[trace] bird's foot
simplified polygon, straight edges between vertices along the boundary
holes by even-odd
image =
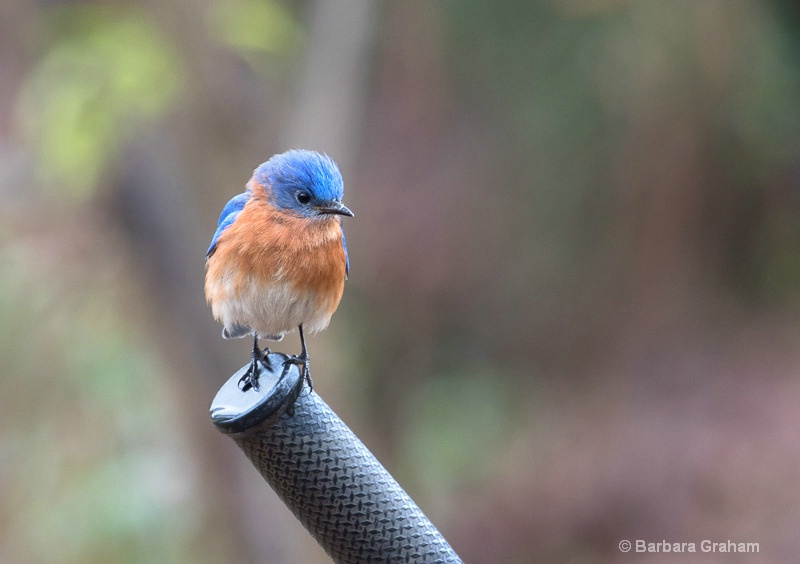
[[[309,360],[308,355],[304,354],[299,355],[293,355],[283,362],[284,366],[288,364],[293,364],[298,366],[302,366],[302,375],[305,380],[309,386],[310,391],[313,391],[313,382],[311,378],[309,364]]]
[[[248,369],[240,379],[238,384],[241,391],[245,392],[252,388],[258,392],[259,387],[258,366],[259,361],[268,371],[273,372],[272,362],[269,357],[271,353],[270,348],[265,348],[253,352],[251,363]]]
[[[259,386],[258,381],[258,367],[257,363],[261,361],[254,356],[248,369],[240,379],[238,385],[241,391],[245,392],[251,389],[251,388],[257,391]]]

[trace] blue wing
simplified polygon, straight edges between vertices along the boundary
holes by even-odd
[[[218,221],[218,226],[206,254],[206,258],[210,257],[216,249],[218,239],[223,232],[228,227],[234,222],[249,199],[250,194],[246,192],[233,197],[224,207]]]
[[[342,230],[342,242],[345,254],[346,264],[346,279],[349,275],[349,273],[350,267],[349,258],[347,248],[346,240],[343,229]]]

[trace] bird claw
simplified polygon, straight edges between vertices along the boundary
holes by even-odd
[[[303,377],[309,386],[310,390],[314,391],[313,390],[313,382],[311,378],[309,366],[309,359],[307,355],[302,354],[300,355],[293,355],[288,358],[284,362],[284,367],[288,364],[293,364],[298,366],[302,366],[302,373]]]
[[[251,388],[257,391],[259,387],[258,380],[258,371],[257,360],[254,358],[245,374],[239,379],[238,385],[241,391],[245,392],[251,389]]]
[[[257,349],[253,351],[250,367],[240,379],[238,384],[241,391],[245,392],[252,388],[253,390],[258,391],[259,387],[258,366],[259,361],[270,372],[274,369],[269,358],[270,351],[268,347],[264,349]]]

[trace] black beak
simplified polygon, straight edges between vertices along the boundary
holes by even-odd
[[[333,202],[329,205],[324,207],[317,208],[317,212],[320,214],[334,214],[346,216],[351,217],[355,217],[352,211],[340,202]]]

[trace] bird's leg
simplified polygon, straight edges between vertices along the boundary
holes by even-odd
[[[313,384],[310,373],[310,360],[307,351],[303,330],[302,323],[299,326],[299,334],[301,342],[301,353],[299,357],[303,363],[303,375],[311,390],[313,390]]]
[[[303,376],[308,384],[310,389],[313,390],[313,383],[310,375],[309,358],[307,351],[302,324],[299,324],[299,332],[301,344],[301,351],[300,355],[294,355],[287,359],[283,364],[291,363],[299,366],[303,365]]]
[[[263,361],[263,357],[264,353],[258,348],[258,337],[257,333],[254,333],[253,349],[251,355],[251,362],[250,366],[243,376],[239,379],[239,386],[242,391],[248,391],[251,387],[256,390],[258,390],[258,362]]]

